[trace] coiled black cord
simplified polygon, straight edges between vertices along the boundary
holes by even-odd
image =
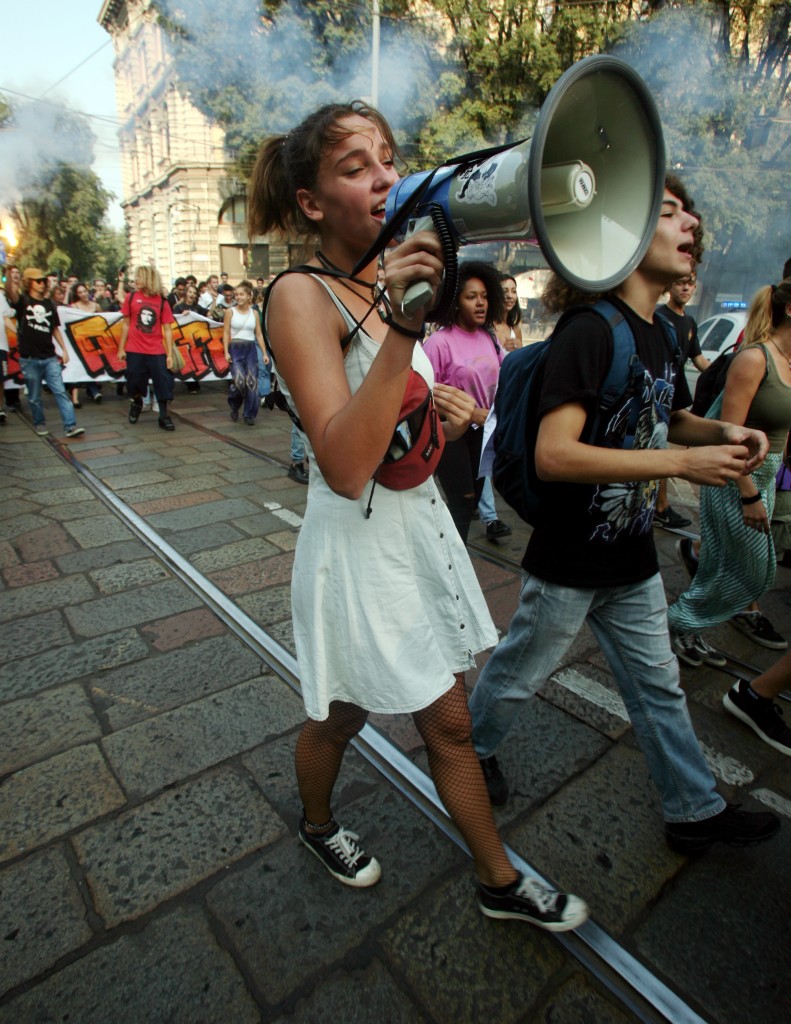
[[[440,204],[431,202],[428,206],[428,211],[441,244],[445,267],[443,280],[436,306],[429,310],[425,317],[425,322],[435,322],[447,319],[449,314],[453,309],[458,288],[459,272],[457,253],[457,248],[452,230],[449,224],[444,210]]]

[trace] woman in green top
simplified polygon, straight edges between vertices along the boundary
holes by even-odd
[[[698,567],[688,588],[668,610],[669,623],[680,644],[697,642],[701,630],[731,619],[734,625],[764,645],[783,648],[787,645],[753,603],[775,583],[776,559],[770,529],[775,490],[775,477],[781,463],[791,421],[791,279],[760,289],[751,304],[743,345],[730,366],[724,391],[706,415],[763,430],[770,440],[770,454],[754,472],[722,487],[701,486],[700,514],[701,546]],[[703,644],[701,651],[707,653],[712,650]],[[710,664],[718,663],[706,656]]]

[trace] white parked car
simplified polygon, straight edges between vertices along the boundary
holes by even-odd
[[[736,310],[731,312],[718,314],[707,319],[698,325],[698,337],[702,354],[711,362],[736,343],[747,321],[747,311]],[[694,398],[695,386],[700,373],[690,359],[686,364],[685,373],[691,394]]]

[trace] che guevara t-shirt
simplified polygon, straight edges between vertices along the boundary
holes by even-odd
[[[122,314],[129,319],[129,330],[126,347],[127,352],[140,353],[148,355],[161,355],[165,353],[163,325],[176,323],[170,306],[162,296],[152,296],[139,291],[126,295],[122,308]]]

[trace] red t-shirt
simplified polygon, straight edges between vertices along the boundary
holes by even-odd
[[[125,351],[150,355],[165,355],[163,324],[172,324],[176,322],[169,304],[162,296],[151,296],[139,291],[126,295],[121,312],[129,320],[129,330]]]

